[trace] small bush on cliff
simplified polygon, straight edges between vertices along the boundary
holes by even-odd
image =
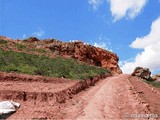
[[[0,71],[13,72],[23,73],[27,74],[38,75],[54,77],[63,77],[73,79],[83,79],[106,73],[109,72],[105,69],[93,66],[89,66],[86,64],[78,63],[76,60],[72,59],[64,59],[59,57],[55,58],[47,58],[49,57],[35,55],[23,53],[22,52],[20,53],[12,51],[5,51],[0,49]]]

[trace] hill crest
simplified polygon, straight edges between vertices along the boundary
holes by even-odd
[[[67,42],[63,42],[56,39],[47,39],[41,40],[35,37],[30,37],[24,40],[18,40],[20,39],[15,40],[2,36],[0,36],[0,48],[4,50],[10,50],[18,52],[23,52],[27,53],[32,54],[44,55],[50,57],[54,57],[61,56],[65,58],[73,58],[78,60],[79,61],[87,63],[91,65],[97,66],[108,69],[114,74],[121,74],[122,72],[118,65],[119,58],[116,54],[106,50],[86,44],[81,41]]]

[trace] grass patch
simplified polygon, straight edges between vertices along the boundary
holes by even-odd
[[[26,46],[25,46],[21,44],[16,44],[16,48],[17,46],[18,50],[22,50],[26,49]]]
[[[25,45],[20,44],[16,43],[16,46],[18,50],[23,51],[23,50],[27,51],[31,51],[41,53],[46,53],[47,51],[43,49],[37,48],[28,49]]]
[[[145,80],[143,81],[153,86],[160,88],[160,82],[154,81],[149,81]]]
[[[42,53],[47,53],[47,51],[43,49],[39,48],[33,48],[30,50],[35,52]]]
[[[42,53],[46,53],[47,51],[43,49],[36,49],[37,52]]]
[[[64,59],[59,57],[55,58],[49,58],[45,56],[41,56],[24,53],[20,53],[12,51],[5,51],[1,49],[0,50],[0,71],[13,72],[29,74],[34,75],[38,75],[54,77],[63,77],[71,79],[85,79],[89,77],[91,77],[109,72],[108,70],[98,67],[92,66],[82,63],[81,64],[76,61],[77,60],[71,59]]]

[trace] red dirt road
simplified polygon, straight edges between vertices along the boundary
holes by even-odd
[[[140,104],[136,99],[137,99],[136,97],[131,90],[131,87],[127,80],[128,80],[128,76],[126,75],[121,75],[119,76],[111,77],[104,80],[100,87],[96,93],[94,93],[88,103],[84,108],[82,113],[76,117],[79,119],[115,119],[119,118],[123,119],[125,116],[125,114],[134,114],[139,113],[144,114],[148,112],[144,104]]]
[[[76,105],[76,104],[66,108],[62,113],[66,113],[66,116],[69,120],[70,118],[75,119],[106,119],[104,120],[113,119],[129,119],[128,116],[134,114],[145,114],[150,113],[147,108],[146,103],[143,103],[139,97],[135,94],[129,81],[128,82],[129,75],[116,75],[118,76],[110,77],[108,78],[99,83],[95,86],[82,93],[81,94],[77,99],[79,105]]]

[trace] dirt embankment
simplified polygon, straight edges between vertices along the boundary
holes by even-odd
[[[159,114],[160,117],[160,88],[157,88],[150,85],[146,83],[139,78],[135,77],[130,77],[130,79],[129,79],[132,84],[134,87],[135,92],[139,94],[137,95],[142,99],[143,99],[146,104],[147,102],[148,107],[151,112],[151,113],[155,114]]]
[[[51,78],[39,76],[23,75],[25,74],[8,73],[0,72],[0,100],[12,100],[20,103],[21,105],[20,109],[17,111],[15,117],[18,118],[32,118],[36,117],[39,118],[44,117],[48,117],[48,113],[49,114],[49,118],[51,118],[55,115],[51,113],[56,113],[55,110],[58,110],[56,104],[63,103],[67,102],[65,101],[72,98],[74,94],[76,94],[88,87],[95,84],[98,80],[102,79],[108,76],[109,75],[103,75],[88,79],[80,81],[81,80],[72,80],[60,78]]]

